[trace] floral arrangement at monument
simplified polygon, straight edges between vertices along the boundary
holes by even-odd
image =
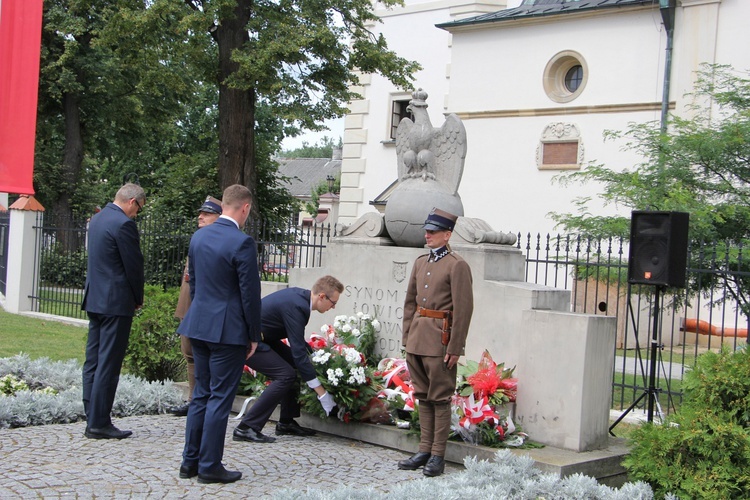
[[[260,394],[271,382],[266,376],[252,369],[246,365],[244,365],[242,374],[238,390],[238,394],[258,397]]]
[[[414,398],[406,360],[402,358],[386,358],[378,360],[374,353],[375,335],[380,329],[379,321],[361,312],[352,316],[342,315],[336,317],[331,325],[322,325],[319,333],[313,333],[308,342],[312,350],[311,359],[319,380],[338,405],[329,417],[345,422],[363,422],[393,425],[414,431],[419,429],[418,402]],[[525,446],[527,437],[513,422],[512,408],[516,398],[517,379],[513,377],[514,368],[506,369],[503,363],[495,363],[489,352],[485,351],[479,361],[469,360],[458,368],[457,388],[452,401],[452,439],[493,447],[510,447]],[[301,383],[300,400],[304,412],[323,418],[327,418],[314,391]],[[260,374],[254,373],[246,367],[241,383],[241,392],[257,396],[269,381]]]
[[[452,400],[452,438],[475,444],[496,447],[517,447],[525,444],[527,436],[516,427],[512,420],[512,413],[508,404],[515,401],[517,382],[512,376],[514,369],[505,369],[503,364],[496,364],[486,350],[479,362],[470,360],[464,365],[459,365],[457,385],[457,389]],[[379,397],[387,401],[394,414],[393,420],[399,427],[417,429],[419,424],[418,415],[419,404],[412,397],[413,391],[405,359],[399,358],[387,358],[380,361],[378,371],[385,381],[384,388],[379,392]]]
[[[372,358],[375,341],[375,334],[380,328],[379,322],[368,315],[359,312],[354,316],[341,315],[336,317],[332,325],[322,325],[320,334],[312,334],[309,344],[313,350],[311,357],[312,363],[323,386],[335,400],[338,405],[333,416],[345,422],[361,419],[369,403],[375,398],[383,380],[375,374],[375,370],[367,361]],[[325,415],[314,391],[303,385],[300,395],[303,410],[311,414],[324,417]]]
[[[452,402],[454,416],[452,429],[454,434],[467,442],[492,446],[522,446],[527,436],[518,430],[512,420],[512,413],[506,403],[515,402],[517,390],[517,379],[512,376],[515,368],[505,369],[504,363],[496,364],[489,353],[485,350],[479,362],[469,360],[467,365],[459,365],[457,389]]]

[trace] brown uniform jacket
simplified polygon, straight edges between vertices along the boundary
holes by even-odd
[[[188,262],[186,259],[186,264],[183,273],[183,278],[181,284],[180,291],[176,308],[174,315],[177,318],[181,320],[184,318],[191,303],[189,281],[188,266]]]
[[[419,306],[435,310],[453,310],[453,325],[451,339],[446,353],[457,355],[464,354],[465,343],[473,310],[473,298],[471,270],[468,264],[459,256],[452,252],[436,262],[428,262],[428,254],[418,257],[413,267],[405,299],[402,343],[408,353],[425,356],[444,356],[441,340],[442,319],[423,317],[416,312]]]

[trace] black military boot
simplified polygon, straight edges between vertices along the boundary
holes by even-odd
[[[431,456],[429,452],[419,452],[409,458],[398,462],[398,468],[402,470],[415,470],[420,467],[427,463]]]
[[[433,477],[441,475],[444,471],[445,466],[445,462],[443,457],[432,455],[427,463],[424,467],[423,472],[424,476]]]

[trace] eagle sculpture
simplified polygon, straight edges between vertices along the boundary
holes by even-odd
[[[449,114],[441,128],[433,127],[426,109],[428,94],[420,88],[413,93],[407,109],[415,119],[403,118],[397,127],[396,145],[398,168],[398,177],[400,182],[410,179],[433,180],[439,182],[452,194],[457,193],[462,176],[467,148],[465,127],[456,114]]]

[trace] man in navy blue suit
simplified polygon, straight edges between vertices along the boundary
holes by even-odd
[[[216,222],[197,231],[191,239],[188,253],[190,282],[191,306],[178,328],[179,333],[190,338],[195,366],[195,387],[187,415],[185,444],[179,476],[186,479],[197,475],[200,483],[229,483],[240,480],[242,472],[226,470],[222,464],[224,441],[228,418],[243,369],[245,359],[253,355],[261,336],[260,322],[261,318],[260,284],[255,241],[240,229],[245,224],[251,208],[251,193],[245,186],[233,185],[225,189],[222,199],[222,214]]]
[[[272,382],[267,386],[233,433],[233,440],[263,443],[274,442],[275,438],[262,434],[262,430],[277,405],[281,402],[280,419],[276,426],[276,435],[312,436],[315,432],[301,427],[293,418],[300,417],[299,393],[297,381],[297,371],[310,388],[315,391],[327,415],[333,409],[336,403],[317,378],[316,373],[309,356],[309,348],[305,338],[305,328],[313,310],[323,313],[334,308],[344,287],[340,281],[331,276],[324,276],[316,281],[311,290],[294,287],[281,290],[266,296],[262,301],[262,340],[255,354],[246,361],[247,366],[267,376]],[[289,345],[283,343],[282,339],[288,339]]]
[[[135,310],[142,306],[144,289],[144,268],[137,227],[133,219],[142,208],[146,200],[144,191],[140,186],[129,183],[119,189],[113,202],[109,203],[90,220],[88,231],[88,255],[87,272],[82,309],[86,311],[89,318],[89,329],[86,350],[86,358],[83,368],[83,401],[87,419],[87,425],[84,436],[94,439],[123,439],[131,435],[132,431],[120,430],[112,424],[111,412]]]

